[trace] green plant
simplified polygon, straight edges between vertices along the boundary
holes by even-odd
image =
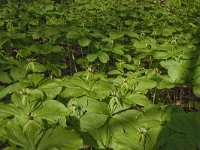
[[[122,1],[114,0],[105,1],[97,0],[72,0],[68,1],[48,0],[41,1],[23,0],[2,0],[0,4],[0,125],[0,141],[6,149],[28,149],[32,150],[55,149],[112,149],[116,150],[149,149],[199,149],[199,132],[193,132],[199,129],[199,112],[193,113],[185,113],[182,108],[173,105],[179,104],[186,109],[190,110],[195,109],[199,110],[200,85],[199,64],[200,60],[199,43],[199,9],[200,3],[196,0],[168,0],[164,1],[156,0],[126,0]]]

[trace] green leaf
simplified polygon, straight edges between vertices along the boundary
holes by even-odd
[[[7,105],[3,104],[0,104],[0,119],[1,121],[6,118],[9,117],[16,115],[20,114],[19,113],[19,111],[12,105],[5,104]]]
[[[167,52],[160,52],[162,51],[158,52],[160,51],[156,51],[152,53],[152,54],[155,60],[156,59],[167,59],[172,56],[171,55],[171,54]]]
[[[99,60],[103,63],[107,63],[109,61],[109,57],[108,54],[104,53],[105,52],[101,52],[98,54]]]
[[[196,96],[200,98],[200,85],[196,85],[193,87],[193,91]]]
[[[8,86],[8,87],[0,89],[0,99],[1,99],[10,93],[11,86]]]
[[[42,72],[46,71],[46,69],[44,65],[37,62],[29,62],[27,65],[26,69],[27,71],[38,72]]]
[[[55,100],[47,100],[42,103],[42,108],[40,109],[38,109],[32,113],[32,116],[36,118],[43,119],[54,122],[55,121],[59,119],[63,119],[61,118],[67,116],[67,108],[61,103]],[[66,118],[65,121],[66,123]]]
[[[137,69],[138,68],[137,65],[133,64],[122,64],[123,67],[129,70],[133,70],[133,71]]]
[[[113,49],[112,52],[116,54],[123,55],[124,55],[124,54],[123,50],[117,49]]]
[[[9,41],[9,37],[7,33],[8,32],[0,32],[0,46],[1,46],[8,41]]]
[[[93,130],[97,130],[100,127],[104,125],[108,117],[107,115],[101,114],[92,113],[90,112],[91,113],[86,113],[82,118],[81,116],[80,123],[80,127],[83,131],[90,132]]]
[[[155,123],[159,121],[160,124],[162,122],[160,122],[162,119],[162,114],[164,110],[163,111],[161,107],[163,106],[152,104],[150,104],[146,106],[143,108],[144,114],[143,112],[140,116],[140,118],[137,123],[138,125],[142,124],[142,125],[150,128],[155,125],[157,125],[157,123]]]
[[[79,97],[87,94],[87,90],[83,89],[79,87],[69,87],[71,88],[67,88],[63,91],[62,91],[60,95],[61,95],[61,96],[66,98],[67,96],[68,98],[75,97]]]
[[[91,41],[91,40],[85,37],[83,37],[79,39],[78,42],[80,46],[85,47],[89,45]]]
[[[169,89],[174,87],[175,85],[172,80],[168,75],[159,75],[161,76],[157,77],[158,81],[156,87],[158,89]]]
[[[124,48],[125,50],[124,45],[116,44],[115,45],[111,50],[108,51],[111,51],[116,54],[123,55],[124,55],[124,50],[123,52]]]
[[[86,108],[82,108],[85,109],[87,112],[99,114],[103,114],[108,115],[109,113],[109,107],[107,103],[99,101],[95,99],[87,97],[84,97],[79,100],[84,101],[88,101],[86,102],[87,104],[88,105],[84,107]]]
[[[81,36],[81,34],[76,31],[72,31],[74,30],[70,31],[69,31],[66,36],[68,39],[79,39]]]
[[[113,88],[110,84],[111,83],[109,83],[105,81],[100,80],[100,81],[95,82],[92,87],[92,91],[94,92],[96,97],[101,100],[102,99],[103,99],[108,96],[109,96],[109,95]]]
[[[10,71],[10,75],[14,80],[15,81],[19,80],[20,79],[25,77],[27,73],[27,71],[25,67],[21,64],[20,63],[19,67],[12,67]]]
[[[11,83],[13,81],[9,74],[6,72],[0,72],[0,82],[5,83]]]
[[[34,44],[27,48],[28,50],[29,51],[34,52],[34,53],[39,55],[42,54],[50,54],[52,51],[51,47],[52,48],[51,46],[46,44],[47,45],[43,44],[44,45],[40,44]]]
[[[141,150],[145,149],[143,148],[143,144],[144,143],[140,142],[140,138],[139,134],[135,131],[136,132],[128,133],[119,133],[114,136],[115,146],[114,144],[114,149],[117,150]]]
[[[176,31],[171,27],[172,28],[167,28],[163,30],[163,35],[167,36],[171,36],[173,33],[174,32]]]
[[[80,122],[80,126],[83,131],[89,132],[99,128],[100,127],[104,125],[108,117],[109,111],[109,106],[105,102],[101,102],[97,100],[88,97],[84,97],[77,101],[76,101],[78,106],[81,106],[81,102],[82,104],[83,102],[87,105],[86,106],[82,106],[84,108],[82,108],[86,113],[81,117]],[[99,119],[94,119],[97,118]]]
[[[109,35],[111,39],[118,39],[122,37],[124,37],[124,33],[123,32],[119,32],[115,31],[116,32],[110,32]]]
[[[134,23],[133,22],[132,20],[125,20],[125,25],[130,26]]]
[[[183,68],[182,64],[174,60],[165,60],[167,61],[162,61],[160,62],[161,66],[167,69],[168,70],[168,74],[171,78],[174,82],[175,81],[181,78],[184,72],[184,68]]]
[[[146,48],[146,46],[144,42],[140,41],[136,41],[133,45],[136,47],[134,48],[141,49]]]
[[[23,89],[19,91],[12,94],[11,98],[12,102],[16,105],[14,106],[24,107],[25,109],[29,109],[30,103],[43,99],[44,95],[42,91],[38,89],[30,89],[26,88],[24,89]]]
[[[90,87],[88,81],[87,81],[83,78],[75,76],[72,76],[72,77],[64,79],[62,83],[60,84],[63,86],[69,88],[74,87],[78,87],[88,90],[90,90]]]
[[[108,75],[118,75],[123,74],[118,70],[112,70],[108,72]]]
[[[88,61],[91,62],[95,61],[97,59],[98,55],[99,54],[88,54],[87,57]]]
[[[34,150],[36,145],[35,145],[34,141],[36,141],[36,143],[39,138],[40,138],[39,133],[37,136],[33,135],[38,133],[36,132],[35,131],[32,135],[31,133],[31,138],[28,136],[23,132],[23,128],[22,125],[21,125],[15,120],[8,122],[6,129],[4,130],[5,136],[10,142],[22,147],[23,148],[28,150],[31,149],[29,150]],[[36,137],[36,139],[30,139],[32,138],[35,137]]]
[[[16,82],[18,83],[13,83],[13,84],[7,87],[0,90],[0,99],[6,96],[7,95],[19,90],[20,90],[29,86],[29,83],[27,82]]]
[[[137,110],[126,110],[128,108],[122,108],[124,109],[117,111],[121,113],[117,113],[116,111],[116,114],[112,116],[112,117],[109,123],[110,129],[114,134],[117,133],[123,133],[124,131],[128,131],[132,129],[135,125],[140,112]],[[126,111],[122,111],[125,109]]]
[[[146,96],[142,94],[137,93],[134,93],[126,95],[125,103],[126,101],[127,103],[133,105],[131,104],[136,104],[141,106],[145,106],[150,104],[150,102]]]
[[[60,53],[62,50],[63,49],[59,46],[51,46],[50,48],[52,52],[56,53]]]
[[[39,144],[37,148],[37,150],[45,150],[50,149],[48,150],[55,148],[55,149],[76,150],[81,149],[83,146],[83,142],[81,138],[72,130],[65,129],[65,128],[58,127],[54,129],[49,129],[44,135]]]
[[[156,86],[156,82],[152,80],[140,78],[136,80],[137,82],[137,84],[135,88],[136,91],[139,92],[145,93],[148,89],[151,89],[155,87]]]
[[[41,85],[38,89],[39,89],[44,92],[47,96],[48,99],[53,99],[54,98],[61,92],[62,88],[61,86],[56,83],[49,83]]]
[[[131,62],[132,60],[132,59],[131,55],[124,55],[123,57],[127,59],[128,62]]]
[[[10,121],[12,122],[9,122],[6,129],[5,130],[5,138],[7,138],[10,142],[15,144],[27,150],[41,150],[52,149],[50,150],[56,149],[54,150],[60,149],[75,150],[80,149],[83,147],[83,143],[81,138],[72,130],[66,129],[62,127],[59,127],[47,129],[42,129],[33,125],[29,126],[27,130],[23,131],[23,126],[19,124],[19,123],[15,121]]]
[[[44,32],[40,31],[35,31],[32,35],[33,39],[38,39],[44,35]]]
[[[20,54],[24,57],[26,57],[31,56],[32,52],[31,54],[31,49],[29,49],[25,48],[27,49],[22,49]]]
[[[178,112],[180,113],[176,113],[171,116],[170,122],[165,126],[164,130],[161,130],[158,141],[156,146],[159,147],[161,146],[165,149],[163,150],[172,149],[189,149],[194,150],[198,147],[199,147],[200,131],[199,133],[200,129],[199,117],[200,117],[199,113],[182,113]]]
[[[93,37],[102,39],[105,38],[105,35],[102,33],[98,31],[94,31],[94,32],[89,34]]]
[[[58,34],[60,31],[56,28],[48,27],[50,28],[47,28],[44,32],[47,37],[49,37],[53,35]]]
[[[109,125],[107,124],[106,124],[101,127],[97,129],[99,130],[94,130],[91,132],[90,133],[94,138],[97,142],[98,144],[98,148],[101,149],[105,149],[113,147],[111,145],[113,141],[112,138],[112,133],[110,129],[109,130]]]
[[[40,81],[44,78],[44,74],[29,74],[27,78],[29,79],[27,80],[35,85],[33,86],[37,86]]]
[[[131,31],[128,31],[124,33],[129,36],[134,38],[139,39],[139,35],[136,33]]]
[[[64,91],[61,94],[62,97],[77,97],[82,96],[87,94],[87,93],[90,89],[90,87],[87,82],[84,82],[86,81],[78,77],[72,77],[70,78],[69,78],[65,80],[62,80],[64,81],[60,84],[65,87],[66,87]]]

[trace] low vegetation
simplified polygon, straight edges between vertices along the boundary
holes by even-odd
[[[133,150],[195,150],[200,149],[200,98],[200,4],[198,0],[77,0],[1,0],[0,5],[0,133],[1,149],[10,150],[74,150],[78,149]]]

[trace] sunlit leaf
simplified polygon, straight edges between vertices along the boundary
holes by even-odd
[[[109,59],[109,58],[108,54],[104,53],[105,52],[100,52],[98,56],[100,61],[103,63],[107,63]]]
[[[85,37],[83,37],[79,39],[78,42],[80,46],[85,47],[89,45],[91,41],[91,40]]]

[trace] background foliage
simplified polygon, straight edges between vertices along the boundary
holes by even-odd
[[[0,132],[1,147],[7,150],[18,149],[32,150],[57,149],[69,150],[76,149],[84,149],[145,150],[158,149],[164,150],[175,149],[179,150],[188,149],[193,150],[200,149],[199,117],[200,77],[200,26],[200,4],[198,0],[127,0],[120,1],[116,0],[33,0],[0,0],[0,7]]]

